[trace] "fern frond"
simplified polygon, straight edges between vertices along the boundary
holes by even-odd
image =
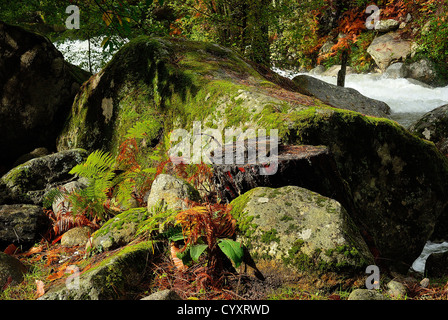
[[[111,171],[115,165],[115,161],[111,155],[107,152],[100,150],[96,150],[90,154],[84,163],[76,165],[69,173],[75,175],[79,177],[84,177],[90,179],[94,179],[109,171]]]
[[[161,125],[159,121],[153,118],[146,120],[137,122],[133,127],[129,129],[125,137],[128,138],[141,139],[145,137],[150,137],[148,138],[153,139],[158,133],[160,129]]]
[[[47,209],[52,207],[52,206],[54,202],[55,201],[64,197],[65,196],[63,192],[59,189],[57,188],[53,188],[47,193],[45,195],[43,199],[43,207]]]

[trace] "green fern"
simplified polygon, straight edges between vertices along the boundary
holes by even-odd
[[[141,139],[146,137],[150,139],[154,139],[157,135],[159,132],[161,128],[161,126],[160,122],[153,118],[150,118],[152,119],[137,122],[133,127],[129,129],[125,138],[128,138]]]
[[[112,156],[108,153],[101,150],[96,150],[88,156],[85,162],[77,165],[68,173],[73,174],[79,177],[84,177],[88,179],[96,179],[99,177],[107,177],[109,180],[113,178],[114,173],[112,171],[115,165],[115,161]]]
[[[64,197],[64,193],[59,189],[58,188],[54,188],[45,194],[45,195],[43,199],[43,207],[47,209],[51,208],[54,202],[55,201],[59,199]]]
[[[106,219],[106,209],[104,206],[105,202],[108,198],[108,194],[114,186],[114,179],[116,176],[114,169],[115,165],[115,161],[109,153],[99,150],[97,150],[90,154],[84,163],[76,165],[69,173],[76,176],[85,178],[89,181],[85,189],[79,190],[71,194],[69,198],[72,205],[74,214],[84,214],[99,218],[101,220]]]

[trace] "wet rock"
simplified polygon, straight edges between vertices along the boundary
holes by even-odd
[[[409,68],[409,77],[413,79],[417,80],[430,85],[435,84],[437,77],[437,72],[433,63],[427,59],[422,59],[409,65],[408,70]]]
[[[333,65],[321,74],[322,76],[337,77],[338,75],[338,73],[341,69],[341,65]],[[346,74],[350,74],[355,73],[353,68],[349,66],[347,66],[346,69]]]
[[[409,127],[409,130],[421,138],[434,142],[434,143],[441,152],[446,155],[448,154],[448,103],[447,105],[443,105],[423,115],[422,117]]]
[[[310,75],[321,75],[325,72],[326,68],[324,66],[320,65],[317,66],[311,70],[309,72]]]
[[[403,63],[394,63],[387,68],[384,74],[387,77],[392,79],[405,78],[408,76],[408,70],[407,66]]]

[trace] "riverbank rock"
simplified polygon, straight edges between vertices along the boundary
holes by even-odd
[[[108,150],[116,156],[129,130],[140,123],[147,133],[138,140],[139,158],[152,154],[154,146],[162,139],[176,147],[178,142],[170,133],[177,129],[187,136],[185,144],[192,147],[193,128],[196,121],[213,131],[213,136],[222,146],[226,136],[240,137],[247,130],[278,130],[279,139],[285,145],[327,146],[336,164],[336,171],[345,183],[346,194],[335,199],[344,206],[380,262],[406,272],[419,255],[433,231],[437,219],[448,210],[448,161],[432,144],[413,135],[396,123],[388,119],[365,116],[357,112],[331,107],[317,98],[306,95],[297,84],[261,66],[246,61],[229,49],[210,43],[195,42],[182,39],[139,37],[122,47],[104,69],[84,84],[73,105],[70,117],[58,139],[59,150],[78,147]],[[191,147],[185,154],[184,161],[193,163],[195,156]]]
[[[45,194],[52,188],[65,183],[73,177],[68,173],[74,166],[81,163],[86,159],[88,155],[87,151],[80,149],[68,150],[45,156],[33,159],[11,170],[0,179],[0,204],[12,204],[16,203],[21,204],[26,203],[30,204],[41,205]]]
[[[373,263],[373,257],[358,230],[343,207],[336,201],[299,187],[287,186],[277,189],[260,187],[253,189],[237,198],[231,202],[232,209],[231,214],[237,221],[237,225],[242,234],[242,241],[256,261],[260,259],[270,259],[279,264],[285,264],[303,271],[313,270],[330,271],[358,271]]]
[[[413,63],[408,66],[409,74],[408,76],[413,79],[420,81],[427,84],[432,85],[436,84],[437,76],[438,78],[437,72],[433,63],[427,59],[422,59]]]
[[[189,207],[185,201],[185,200],[196,201],[196,202],[200,200],[200,196],[198,191],[184,180],[165,174],[159,174],[152,184],[150,193],[147,202],[148,211],[151,212],[156,205],[164,206],[168,209],[175,210],[185,210]]]
[[[411,53],[411,41],[401,38],[400,34],[395,32],[390,32],[386,34],[379,36],[375,38],[367,49],[367,51],[372,57],[377,65],[382,71],[386,70],[388,66],[395,62],[403,62]]]
[[[437,147],[443,154],[448,155],[448,103],[447,105],[443,105],[423,115],[420,119],[410,126],[409,130],[421,138],[434,142]]]
[[[23,281],[25,274],[27,270],[25,266],[17,259],[7,254],[0,252],[0,289],[6,286],[12,285],[13,286],[18,284]]]
[[[400,22],[394,19],[384,19],[386,20],[381,20],[377,23],[375,25],[375,30],[380,32],[385,33],[389,32],[394,31],[399,28],[400,24]]]
[[[384,75],[388,78],[395,79],[402,78],[406,78],[408,75],[408,71],[409,73],[407,66],[403,63],[399,62],[391,65],[385,70]]]
[[[354,89],[350,88],[336,86],[312,77],[305,75],[298,75],[293,80],[296,85],[301,88],[302,92],[315,97],[327,104],[337,108],[355,111],[367,115],[387,118],[390,113],[390,107],[384,102],[372,99],[364,96]]]
[[[0,87],[3,88],[0,103],[0,144],[2,152],[0,154],[0,166],[10,167],[18,157],[38,147],[45,147],[54,151],[55,147],[54,142],[68,115],[75,96],[81,85],[90,76],[83,70],[66,62],[61,54],[47,38],[30,32],[19,27],[8,25],[0,20],[0,49],[2,56],[0,63]]]
[[[87,244],[87,248],[91,248],[98,249],[102,251],[109,251],[126,245],[134,239],[140,225],[148,216],[148,211],[144,208],[139,208],[137,209],[131,209],[123,212],[110,219],[99,229],[93,234],[90,240]]]
[[[375,290],[361,289],[356,289],[349,295],[348,300],[389,300],[379,292]]]
[[[157,300],[161,301],[170,300],[182,300],[182,298],[173,290],[168,289],[164,290],[153,293],[152,294],[141,299],[142,300]]]
[[[397,299],[403,299],[407,296],[408,291],[406,287],[403,283],[400,282],[395,280],[392,280],[387,283],[387,288],[388,288],[387,292],[390,297]]]
[[[50,153],[47,148],[37,148],[32,151],[21,156],[14,162],[13,167],[16,167],[32,159],[37,158],[48,155]]]
[[[61,240],[61,245],[64,246],[68,247],[75,246],[85,246],[89,239],[90,239],[90,235],[93,233],[93,229],[89,227],[85,226],[83,227],[76,227],[69,230],[62,235]]]
[[[4,250],[9,244],[13,243],[18,247],[22,246],[23,250],[33,245],[37,241],[41,240],[43,235],[47,232],[50,226],[50,222],[40,206],[21,204],[19,205],[0,205],[0,251]]]
[[[153,251],[153,242],[142,242],[137,244],[128,246],[114,253],[80,274],[72,279],[62,279],[62,281],[54,282],[47,292],[37,300],[110,300],[131,299],[135,298],[135,290],[144,278],[150,276],[147,274],[154,251],[157,255],[157,250]]]

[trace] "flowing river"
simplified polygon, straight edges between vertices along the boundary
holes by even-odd
[[[437,88],[433,88],[412,79],[393,79],[387,78],[379,74],[351,74],[346,76],[345,86],[355,89],[365,96],[387,103],[391,109],[391,118],[407,128],[424,114],[438,107],[448,103],[448,87]],[[278,69],[273,70],[281,75],[292,79],[297,75],[305,73],[295,73]],[[326,82],[336,85],[336,77],[322,76],[311,75],[314,77]]]
[[[365,96],[374,99],[382,101],[388,104],[392,111],[391,118],[407,128],[424,114],[438,107],[448,103],[448,87],[437,88],[433,88],[413,80],[409,79],[390,79],[378,74],[351,74],[347,75],[345,85],[358,91]],[[88,41],[73,40],[54,44],[63,54],[66,60],[89,71],[88,47]],[[100,38],[95,38],[90,42],[91,58],[91,68],[94,73],[98,72],[112,57],[112,53],[102,51]],[[440,244],[428,242],[425,246],[420,256],[416,259],[411,268],[416,272],[423,273],[427,257],[432,253],[448,251],[448,241]],[[279,74],[291,79],[298,75],[304,73],[295,73],[274,68],[273,70]],[[313,75],[316,78],[332,84],[336,84],[336,77],[317,76]]]

